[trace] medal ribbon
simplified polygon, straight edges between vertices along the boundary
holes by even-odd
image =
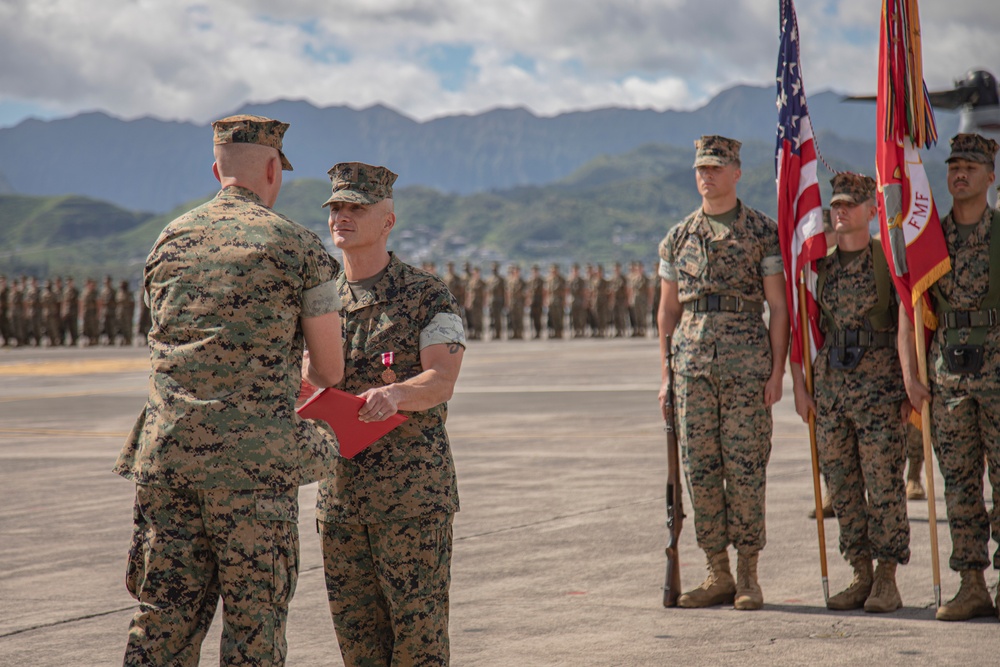
[[[390,351],[391,352],[385,352],[381,354],[382,363],[386,368],[390,368],[394,360],[394,352]]]

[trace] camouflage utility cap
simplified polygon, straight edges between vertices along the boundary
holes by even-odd
[[[215,145],[234,143],[244,143],[257,144],[276,149],[280,157],[283,170],[293,171],[292,167],[282,151],[282,142],[284,134],[290,124],[264,117],[252,115],[235,115],[215,121],[213,125]]]
[[[369,205],[392,197],[392,186],[398,176],[385,167],[368,165],[360,162],[337,163],[328,171],[332,184],[332,195],[322,204],[323,208],[335,202],[343,202]]]
[[[951,153],[946,162],[959,159],[986,164],[993,165],[998,149],[998,144],[995,140],[984,137],[978,134],[968,133],[960,133],[951,139]]]
[[[876,181],[872,178],[866,175],[849,172],[842,172],[835,175],[831,181],[833,192],[830,202],[831,206],[838,202],[846,202],[853,205],[861,204],[875,197]]]
[[[696,157],[693,167],[697,168],[703,166],[724,166],[740,160],[740,154],[741,142],[717,135],[705,135],[694,142],[696,149]]]

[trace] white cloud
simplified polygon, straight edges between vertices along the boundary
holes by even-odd
[[[201,0],[87,0],[1,0],[0,17],[0,116],[33,106],[68,113],[95,108],[128,118],[146,115],[203,122],[252,101],[299,97],[320,105],[348,104],[358,108],[382,102],[418,119],[503,106],[525,106],[541,114],[614,105],[657,108],[691,108],[736,81],[771,85],[777,54],[777,3],[773,0],[618,0],[587,4],[572,0],[357,0],[348,4],[323,0]],[[869,0],[799,1],[798,6],[807,89],[873,93],[877,75],[879,3]],[[931,88],[946,87],[972,67],[987,67],[1000,75],[1000,16],[991,0],[955,0],[947,3],[924,1],[921,14],[926,81]],[[426,52],[438,44],[469,54],[468,68],[449,86],[429,63]]]

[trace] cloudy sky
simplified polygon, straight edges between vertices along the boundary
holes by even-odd
[[[0,127],[11,126],[26,117],[55,118],[96,109],[127,119],[145,116],[204,123],[248,103],[301,98],[322,106],[346,104],[359,109],[380,102],[418,120],[503,106],[524,106],[541,115],[610,106],[692,110],[721,90],[738,83],[772,85],[777,55],[779,0],[268,0],[0,0]],[[880,3],[876,0],[797,0],[806,91],[875,92]],[[921,5],[925,78],[930,89],[945,88],[971,68],[986,68],[1000,76],[1000,15],[995,0],[922,0]]]

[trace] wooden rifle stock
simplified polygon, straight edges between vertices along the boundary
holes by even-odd
[[[666,399],[663,409],[667,446],[667,461],[668,465],[666,491],[666,508],[667,544],[665,549],[666,557],[666,574],[663,589],[663,607],[675,607],[680,593],[679,541],[683,520],[682,488],[680,478],[680,458],[676,430],[674,403],[674,380],[671,365],[671,336],[666,337],[666,350],[665,369],[667,390]]]

